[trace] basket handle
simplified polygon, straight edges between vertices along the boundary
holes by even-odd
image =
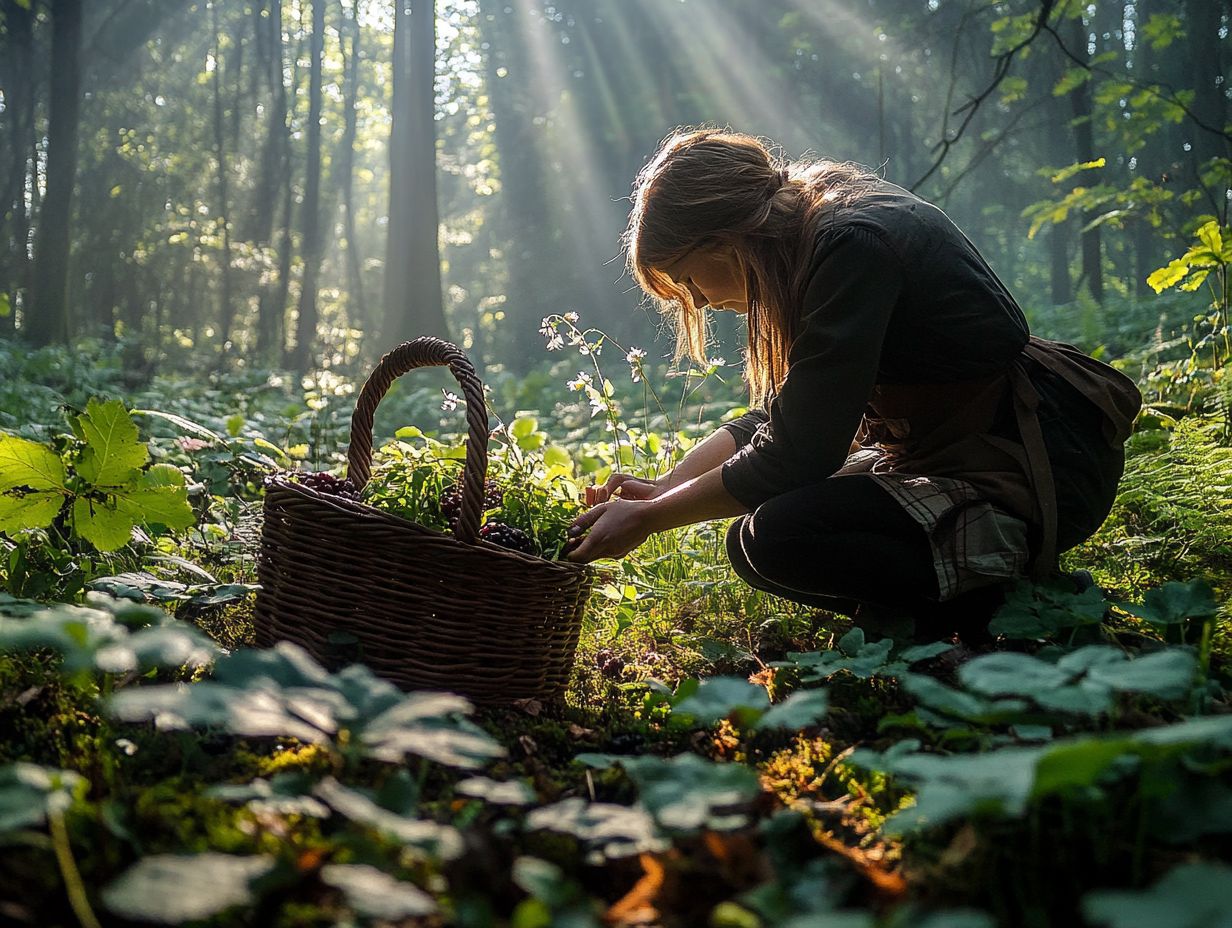
[[[348,475],[357,492],[370,480],[372,457],[372,433],[375,410],[395,379],[417,367],[448,366],[461,387],[466,403],[468,434],[457,538],[469,544],[476,541],[483,508],[489,426],[482,384],[467,357],[456,345],[435,337],[425,336],[403,343],[383,356],[361,390],[352,419],[348,455]]]

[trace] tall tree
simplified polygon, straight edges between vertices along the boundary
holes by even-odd
[[[395,0],[389,211],[385,268],[383,337],[388,343],[421,335],[447,336],[441,287],[436,169],[435,97],[435,5],[433,0]]]
[[[67,342],[69,334],[67,293],[72,197],[75,182],[80,111],[80,55],[82,32],[82,0],[51,0],[52,26],[51,73],[47,151],[46,188],[35,239],[33,300],[25,331],[26,337],[35,345]]]
[[[0,165],[0,292],[6,299],[7,310],[0,318],[0,333],[9,334],[15,331],[17,307],[28,299],[29,267],[28,256],[30,221],[26,199],[30,159],[34,144],[34,116],[35,88],[33,70],[33,13],[30,8],[13,0],[2,0],[0,6],[0,82],[6,105],[0,117],[0,152],[4,156]]]
[[[222,35],[219,25],[218,9],[219,3],[215,0],[210,6],[212,27],[214,37],[212,83],[213,95],[212,106],[216,169],[217,209],[217,220],[220,226],[222,250],[219,325],[219,340],[225,354],[230,341],[234,314],[232,272],[231,218],[230,213],[228,163],[225,127],[225,109],[222,97],[223,63],[222,46]]]
[[[291,366],[299,372],[306,371],[311,363],[318,325],[317,291],[322,249],[321,220],[321,139],[322,73],[324,53],[325,0],[312,0],[312,32],[310,48],[309,111],[307,146],[307,171],[303,209],[303,255],[304,265],[296,330],[296,342],[290,357]]]
[[[359,7],[358,0],[354,0],[349,13],[344,10],[344,21],[350,35],[350,48],[348,53],[346,40],[340,43],[344,60],[344,129],[340,147],[339,169],[343,207],[344,236],[346,245],[346,264],[349,322],[352,327],[368,332],[370,320],[363,287],[361,254],[356,236],[354,193],[354,159],[358,124],[358,109],[361,86],[360,78],[361,30],[358,20]]]

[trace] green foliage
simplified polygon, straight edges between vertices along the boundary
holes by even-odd
[[[256,900],[252,884],[270,873],[276,862],[268,857],[247,857],[207,852],[194,855],[152,855],[143,859],[104,890],[103,899],[108,909],[127,918],[162,924],[177,924],[204,919]]]
[[[1179,865],[1173,869],[1151,889],[1143,891],[1098,891],[1090,894],[1083,899],[1083,915],[1094,925],[1110,928],[1138,928],[1145,925],[1154,928],[1202,928],[1232,924],[1232,903],[1226,890],[1232,879],[1232,869],[1224,864],[1200,861]]]
[[[566,546],[568,527],[583,510],[572,457],[563,447],[551,444],[533,416],[521,416],[493,431],[494,444],[489,448],[488,477],[501,490],[501,503],[484,511],[483,522],[499,522],[521,530],[532,539],[536,553],[551,560],[559,557]],[[416,427],[399,429],[398,440],[380,448],[371,479],[362,497],[369,504],[438,531],[451,531],[450,519],[440,510],[441,495],[459,489],[465,450],[464,444],[451,444],[428,436]]]
[[[115,551],[128,545],[136,528],[182,530],[194,525],[195,516],[189,503],[185,476],[178,468],[166,463],[149,464],[149,449],[141,440],[126,408],[119,400],[100,401],[91,398],[85,412],[70,419],[75,439],[64,438],[64,450],[0,432],[0,533],[12,538],[14,558],[21,558],[33,532],[64,549],[82,540],[101,552]]]

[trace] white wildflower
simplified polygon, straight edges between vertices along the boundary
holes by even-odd
[[[461,398],[448,390],[442,389],[443,399],[441,406],[442,411],[452,411],[456,409]]]
[[[591,375],[581,370],[576,379],[567,382],[567,386],[573,391],[580,391],[592,383],[592,379]]]
[[[580,317],[578,313],[573,311],[564,313],[562,318],[567,322],[575,324],[579,321]]]

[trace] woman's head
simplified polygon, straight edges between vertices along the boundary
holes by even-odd
[[[749,353],[747,372],[752,394],[758,401],[779,385],[785,375],[787,351],[794,336],[815,223],[822,205],[838,200],[850,200],[874,176],[854,166],[822,162],[786,162],[760,139],[724,129],[681,130],[666,138],[634,182],[633,207],[625,239],[629,269],[640,287],[656,300],[677,331],[677,355],[704,361],[707,336],[704,302],[748,313]],[[723,292],[717,294],[697,285],[697,268]]]

